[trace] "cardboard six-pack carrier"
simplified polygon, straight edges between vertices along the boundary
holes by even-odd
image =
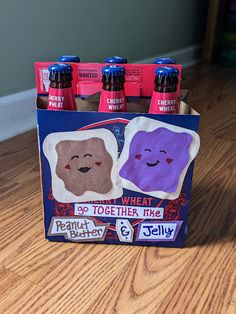
[[[137,245],[150,245],[170,247],[183,247],[186,239],[194,161],[201,143],[198,134],[200,115],[192,109],[189,113],[171,114],[147,114],[153,89],[156,64],[124,64],[126,72],[125,81],[125,92],[128,99],[128,112],[103,113],[98,111],[99,97],[102,85],[101,80],[101,70],[105,63],[71,63],[73,70],[73,90],[76,100],[78,111],[46,111],[49,84],[48,66],[54,62],[36,62],[35,67],[36,72],[38,137],[40,154],[45,232],[46,238],[51,241],[70,242],[84,242]],[[189,106],[181,101],[181,113]],[[172,65],[179,69],[179,82],[181,77],[181,65]],[[74,156],[77,160],[77,167],[74,166]]]

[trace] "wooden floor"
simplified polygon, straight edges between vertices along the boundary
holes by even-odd
[[[190,89],[191,104],[201,113],[201,147],[196,164],[189,222],[189,235],[186,248],[182,249],[83,244],[50,243],[44,239],[43,220],[41,204],[37,146],[35,130],[0,144],[0,309],[0,313],[146,313],[236,313],[236,170],[236,71],[224,69],[203,67],[197,70],[191,69],[186,72],[183,84]]]

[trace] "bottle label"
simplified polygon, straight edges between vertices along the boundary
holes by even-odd
[[[99,111],[102,112],[127,112],[126,103],[126,98],[124,92],[124,90],[118,91],[107,91],[102,89],[101,94],[99,107]]]
[[[165,93],[161,93],[154,91],[153,92],[149,110],[149,113],[160,114],[170,114],[177,113],[179,112],[178,105],[178,101],[177,92]]]
[[[72,110],[77,111],[75,100],[72,89],[71,87],[67,88],[61,88],[63,89],[57,88],[51,88],[50,86],[49,90],[48,101],[48,105],[47,109],[50,110]]]

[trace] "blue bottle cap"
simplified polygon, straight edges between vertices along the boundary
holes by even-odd
[[[171,67],[159,67],[155,69],[155,74],[158,76],[168,76],[172,77],[180,75],[179,74],[179,72],[177,68]]]
[[[61,63],[56,63],[58,64],[53,64],[48,67],[49,72],[53,72],[56,73],[54,72],[67,73],[71,73],[72,71],[72,67],[70,65]]]
[[[124,64],[128,63],[127,58],[118,56],[112,56],[107,58],[106,58],[105,62],[107,63],[120,64]]]
[[[125,71],[124,67],[112,65],[110,67],[110,65],[108,66],[104,66],[102,69],[102,74],[112,75],[117,76],[124,76],[125,72]]]
[[[155,59],[154,59],[153,63],[156,64],[176,64],[176,60],[172,58],[166,57],[159,57]]]
[[[73,62],[78,63],[80,62],[80,58],[78,56],[74,55],[61,55],[63,56],[59,56],[58,61],[61,62]]]

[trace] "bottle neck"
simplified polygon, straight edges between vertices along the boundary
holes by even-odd
[[[156,76],[155,78],[154,85],[155,83],[154,90],[155,91],[161,93],[172,93],[177,91],[178,81],[178,77],[159,76]]]
[[[50,72],[49,78],[50,82],[50,87],[52,88],[56,88],[61,89],[68,88],[72,87],[72,77],[71,73],[55,72]]]
[[[104,84],[103,82],[103,86],[102,89],[108,91],[120,91],[124,90],[124,84]]]
[[[102,80],[103,84],[103,90],[110,91],[120,91],[124,90],[124,83],[125,81],[124,76],[119,76],[103,74]]]
[[[155,85],[154,90],[155,91],[161,93],[172,93],[177,91],[177,86],[169,86]]]
[[[54,81],[50,81],[50,83],[49,87],[52,88],[63,89],[67,88],[71,88],[72,86],[72,85],[71,81],[61,82]]]

